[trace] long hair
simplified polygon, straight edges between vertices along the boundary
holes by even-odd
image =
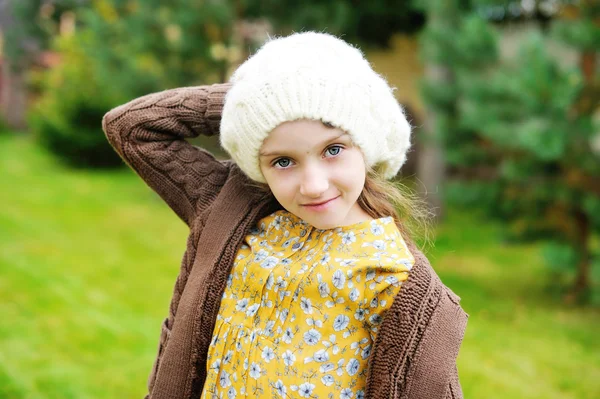
[[[383,178],[371,168],[367,168],[365,184],[357,202],[361,208],[373,218],[378,218],[391,216],[405,240],[415,245],[417,241],[421,241],[423,246],[431,244],[430,234],[431,230],[430,226],[433,219],[433,214],[428,208],[425,201],[409,187],[400,181],[390,181]]]

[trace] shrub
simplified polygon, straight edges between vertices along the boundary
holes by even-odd
[[[101,127],[102,116],[115,104],[119,103],[118,95],[108,82],[100,82],[94,70],[94,63],[83,49],[79,40],[72,38],[58,42],[61,56],[61,63],[52,69],[41,74],[39,82],[43,94],[29,113],[29,121],[33,132],[43,145],[67,164],[75,167],[108,168],[124,165],[123,163],[107,141]]]

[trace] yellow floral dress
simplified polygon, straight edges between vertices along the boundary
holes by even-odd
[[[281,210],[262,219],[246,237],[235,259],[221,303],[207,360],[207,375],[202,398],[326,398],[363,399],[367,368],[372,345],[385,312],[389,307],[415,261],[392,218],[386,217],[328,230],[316,229],[291,213]]]

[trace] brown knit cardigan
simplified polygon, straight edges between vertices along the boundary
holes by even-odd
[[[163,199],[190,228],[187,245],[175,285],[168,318],[163,321],[157,356],[148,381],[148,398],[159,399],[197,398],[201,395],[206,376],[206,358],[222,295],[236,253],[249,229],[261,218],[281,208],[271,195],[260,193],[249,185],[250,181],[232,161],[217,161],[210,153],[187,142],[185,138],[218,134],[223,103],[229,84],[174,89],[144,96],[112,110],[103,117],[103,128],[110,143],[127,164]],[[383,320],[371,354],[365,393],[368,399],[399,398],[424,399],[447,398],[463,398],[455,363],[468,317],[459,305],[459,298],[441,282],[424,255],[414,245],[409,246],[416,260],[410,274]]]

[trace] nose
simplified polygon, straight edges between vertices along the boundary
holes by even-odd
[[[303,196],[313,198],[318,198],[329,189],[329,180],[326,171],[319,167],[318,165],[313,164],[311,165],[306,165],[303,172],[300,187],[300,194]]]

